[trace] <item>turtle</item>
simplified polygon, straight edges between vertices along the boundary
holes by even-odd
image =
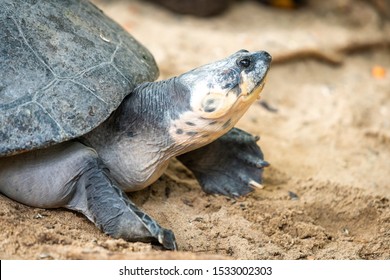
[[[168,250],[178,250],[174,232],[161,226],[153,218],[136,206],[126,194],[149,186],[163,174],[170,160],[175,157],[192,172],[205,192],[233,197],[244,196],[262,184],[263,168],[269,165],[257,143],[260,138],[233,126],[260,96],[272,59],[268,52],[240,50],[223,59],[201,66],[165,80],[157,80],[159,73],[154,57],[142,44],[90,2],[81,0],[2,0],[0,4],[0,74],[0,190],[2,194],[25,205],[41,208],[65,208],[82,213],[107,235],[133,242],[140,241],[159,245]]]

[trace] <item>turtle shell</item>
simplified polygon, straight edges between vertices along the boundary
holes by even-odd
[[[25,151],[41,148],[78,137],[90,131],[104,121],[117,108],[124,98],[141,82],[154,80],[158,75],[158,69],[151,53],[122,28],[91,3],[81,0],[52,0],[48,1],[28,0],[1,0],[0,8],[0,156],[16,154]]]

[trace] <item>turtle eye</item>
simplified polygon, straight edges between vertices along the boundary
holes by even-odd
[[[251,62],[249,58],[241,58],[243,59],[239,59],[237,62],[238,66],[240,66],[242,68],[248,68],[250,66]]]

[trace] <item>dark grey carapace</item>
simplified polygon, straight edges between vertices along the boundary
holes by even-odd
[[[25,1],[21,0],[1,0],[0,5],[0,71],[2,78],[0,82],[0,192],[17,201],[34,207],[51,208],[62,207],[81,212],[104,232],[116,238],[157,243],[168,249],[178,249],[173,232],[161,227],[156,221],[135,206],[125,193],[141,189],[153,183],[165,170],[171,158],[176,157],[194,173],[204,191],[234,197],[244,195],[261,186],[263,168],[268,165],[257,143],[258,138],[233,127],[248,108],[260,95],[271,60],[269,53],[240,51],[224,59],[206,65],[165,81],[151,82],[158,76],[158,69],[151,54],[129,34],[88,1],[78,0]]]

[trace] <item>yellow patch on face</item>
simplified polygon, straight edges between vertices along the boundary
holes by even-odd
[[[242,78],[242,83],[240,87],[242,91],[241,95],[251,98],[250,99],[249,101],[254,101],[254,97],[256,97],[256,99],[259,99],[263,88],[265,83],[265,77],[264,79],[261,83],[261,84],[256,86],[246,75],[243,75]]]
[[[210,119],[217,119],[227,114],[237,100],[236,94],[228,92],[227,94],[218,92],[212,92],[206,96],[202,101],[200,112],[201,116]]]
[[[260,94],[264,86],[264,81],[259,85],[255,85],[247,76],[243,74],[240,86],[240,93],[238,96],[234,90],[226,91],[219,89],[215,89],[211,92],[203,91],[204,93],[194,94],[194,99],[191,103],[193,110],[185,112],[177,119],[173,121],[169,131],[171,137],[175,143],[177,148],[181,149],[180,152],[184,153],[208,144],[221,136],[230,130],[237,122],[247,110],[256,100],[260,98]]]
[[[237,97],[237,93],[233,89],[229,91],[225,91],[220,89],[215,89],[203,96],[203,99],[199,100],[194,104],[193,109],[198,111],[200,116],[207,119],[217,119],[221,118],[226,115],[231,115],[238,112],[239,109],[246,110],[255,100],[260,98],[260,94],[264,86],[264,82],[256,86],[246,75],[242,75],[242,82],[239,87],[240,87],[240,93]]]
[[[244,74],[242,77],[242,82],[240,86],[241,92],[234,102],[232,102],[229,108],[226,108],[225,114],[230,116],[237,121],[247,110],[255,101],[259,99],[262,90],[264,86],[264,81],[259,85],[255,85],[251,80],[247,78]]]

